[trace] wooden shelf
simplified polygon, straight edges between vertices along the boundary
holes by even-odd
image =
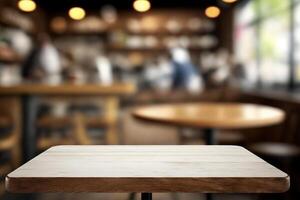
[[[170,32],[165,31],[159,32],[149,32],[145,31],[139,32],[128,31],[124,31],[124,34],[130,36],[148,36],[163,37],[182,36],[199,36],[204,35],[213,34],[213,31],[190,31]],[[55,32],[51,32],[51,35],[58,38],[61,37],[76,37],[78,36],[89,37],[93,36],[98,37],[102,37],[104,38],[108,36],[113,33],[113,31],[109,31],[89,32],[69,31],[65,31],[67,32],[60,32],[62,33]]]
[[[129,35],[145,35],[162,36],[175,36],[190,35],[194,35],[196,36],[208,34],[211,34],[215,31],[200,30],[196,31],[192,30],[181,30],[177,32],[173,32],[165,30],[159,31],[142,31],[136,32],[128,30],[127,30],[123,32]]]
[[[107,50],[111,52],[113,51],[126,52],[138,51],[141,52],[163,52],[168,51],[170,50],[166,47],[136,47],[138,48],[130,47],[108,47]],[[193,47],[189,47],[191,48],[186,48],[190,51],[196,52],[200,52],[205,50],[209,50],[213,48],[209,48]]]
[[[60,32],[62,33],[52,31],[51,34],[52,36],[57,37],[64,37],[81,36],[102,36],[102,37],[106,36],[109,32],[105,31],[93,32],[84,32],[74,31],[70,31]]]
[[[19,14],[21,13],[17,11],[19,10],[11,9],[9,7],[9,9],[1,7],[0,10],[0,25],[6,27],[17,29],[21,30],[27,33],[28,35],[33,36],[36,32],[35,27],[33,23],[32,19],[25,14]],[[22,21],[20,24],[20,20]],[[24,24],[25,21],[25,26]]]

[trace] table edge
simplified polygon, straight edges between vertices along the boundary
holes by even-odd
[[[170,126],[191,127],[198,128],[207,128],[228,129],[232,130],[235,129],[239,129],[258,128],[271,126],[280,124],[284,121],[286,117],[286,113],[281,109],[274,107],[257,104],[245,103],[236,103],[241,105],[260,106],[271,108],[276,110],[281,113],[280,114],[276,119],[268,119],[268,121],[261,122],[255,121],[255,123],[247,123],[249,122],[242,124],[240,122],[236,125],[220,123],[212,122],[208,121],[202,122],[196,121],[198,122],[192,121],[188,122],[188,121],[175,120],[161,119],[157,119],[143,115],[141,115],[138,111],[144,108],[154,107],[159,106],[168,106],[168,104],[159,104],[152,106],[140,106],[135,108],[131,113],[132,116],[136,119],[141,120],[145,122],[148,122],[157,123],[161,125]],[[231,103],[220,103],[223,104],[233,104]],[[181,105],[183,104],[179,104],[177,105]],[[205,104],[207,103],[202,103]]]
[[[207,178],[203,177],[199,178],[154,178],[122,178],[92,178],[88,177],[64,178],[60,177],[52,178],[40,178],[36,177],[32,178],[16,178],[7,176],[5,182],[6,191],[13,193],[34,193],[57,192],[64,192],[68,193],[79,192],[98,192],[100,193],[111,192],[187,192],[218,193],[283,193],[289,190],[290,186],[290,178],[288,175],[285,177],[253,177],[249,178],[245,177],[223,178]]]

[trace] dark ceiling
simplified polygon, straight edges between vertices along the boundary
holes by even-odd
[[[112,5],[121,10],[132,10],[132,4],[134,0],[35,0],[40,7],[51,14],[64,12],[73,6],[80,6],[88,10],[93,11],[97,11],[104,5]],[[201,9],[209,5],[218,5],[224,7],[230,6],[225,4],[220,0],[150,0],[153,9],[158,8],[197,8]]]

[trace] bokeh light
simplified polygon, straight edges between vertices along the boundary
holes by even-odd
[[[31,0],[20,0],[18,3],[18,5],[19,9],[25,12],[33,12],[36,8],[37,7],[35,2]]]
[[[223,2],[228,3],[233,3],[237,1],[238,0],[222,0]]]
[[[139,12],[145,12],[149,10],[150,10],[151,6],[151,3],[147,0],[136,0],[133,5],[134,9]]]
[[[206,7],[205,13],[207,17],[212,18],[217,18],[220,14],[221,12],[219,8],[215,6],[211,6],[207,8]]]
[[[85,17],[86,13],[84,9],[79,7],[74,7],[69,10],[69,15],[72,19],[77,20],[81,20]]]

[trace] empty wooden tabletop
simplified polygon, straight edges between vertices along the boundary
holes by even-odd
[[[131,84],[125,83],[115,83],[111,85],[91,84],[73,84],[69,83],[57,85],[37,84],[33,84],[25,83],[20,85],[8,86],[0,86],[0,95],[122,95],[131,94],[135,92],[135,86]]]
[[[6,179],[6,187],[8,191],[13,192],[31,193],[32,192],[199,192],[222,193],[273,193],[286,191],[289,187],[289,179],[288,175],[272,166],[245,149],[237,146],[57,146],[46,151],[8,175]]]
[[[283,121],[285,116],[284,112],[279,109],[271,107],[251,104],[231,103],[192,103],[188,104],[179,104],[157,105],[141,107],[136,109],[132,114],[137,118],[149,121],[180,126],[186,126],[204,128],[238,129],[243,128],[259,127],[277,124]]]

